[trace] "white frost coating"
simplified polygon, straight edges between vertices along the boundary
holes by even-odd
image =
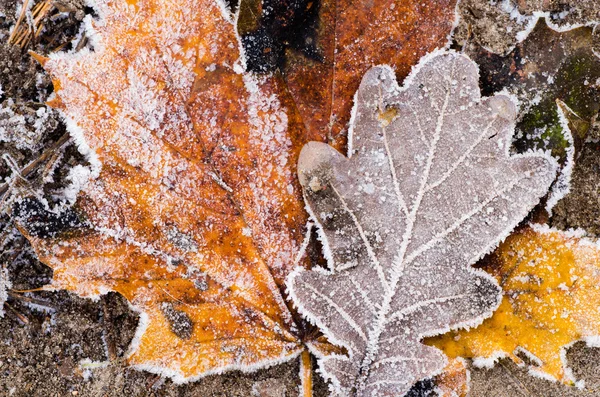
[[[94,361],[88,358],[80,360],[79,367],[82,373],[82,376],[85,381],[89,381],[93,374],[93,370],[100,368],[105,368],[110,365],[110,361]]]
[[[97,20],[94,20],[91,15],[86,15],[83,20],[82,28],[86,38],[87,38],[89,44],[95,51],[99,51],[103,50],[103,45],[101,37],[98,33],[94,27],[94,23],[97,23]],[[78,46],[73,45],[73,50]]]
[[[518,346],[513,353],[513,354],[517,355],[519,353],[523,354],[526,357],[536,365],[541,366],[543,363],[541,359],[536,356],[531,352],[523,347],[519,346]]]
[[[245,72],[247,68],[247,61],[246,57],[245,50],[241,37],[238,31],[238,23],[240,12],[241,7],[237,7],[236,11],[231,17],[231,22],[234,28],[234,35],[235,33],[237,47],[240,55],[234,66],[233,64],[233,69],[236,73],[241,74]],[[230,13],[226,5],[223,0],[218,0],[221,4],[218,6],[221,8],[225,7],[225,12]]]
[[[139,308],[133,305],[128,301],[127,301],[129,309],[135,312],[139,315],[138,325],[128,348],[126,355],[128,357],[135,353],[139,348],[141,342],[141,338],[146,331],[150,323],[149,316]]]
[[[36,311],[47,314],[54,314],[56,311],[56,309],[52,307],[47,306],[30,302],[25,302],[25,305],[29,308]]]
[[[280,358],[271,360],[264,360],[252,365],[235,365],[235,364],[223,366],[220,369],[207,371],[197,376],[185,377],[181,371],[164,367],[160,365],[142,364],[135,364],[131,366],[138,370],[150,372],[162,376],[171,378],[174,384],[183,384],[192,383],[210,375],[219,375],[231,371],[239,371],[245,373],[250,373],[258,370],[267,368],[285,363],[297,357],[301,354],[301,350],[296,350],[287,355],[282,355]]]
[[[445,46],[444,44],[443,49],[449,49],[454,39],[454,34],[456,29],[459,25],[461,20],[460,7],[460,1],[457,1],[455,5],[454,14],[454,19],[451,27],[450,32],[447,36],[447,40]]]
[[[34,113],[23,113],[14,111],[16,104],[12,98],[9,98],[0,105],[0,142],[5,142],[13,144],[18,149],[34,150],[35,151],[40,149],[44,133],[49,127],[47,126],[52,122],[51,113],[46,107],[41,107]],[[1,96],[2,90],[0,85],[0,94]]]
[[[330,245],[325,234],[323,230],[324,230],[319,222],[319,218],[315,216],[310,206],[306,204],[305,209],[309,215],[309,217],[312,222],[317,228],[317,237],[323,248],[323,255],[327,263],[329,271],[333,271],[334,269],[333,254],[330,250]],[[290,279],[290,277],[287,278]]]
[[[600,19],[596,20],[589,20],[584,23],[579,23],[567,24],[567,23],[559,25],[553,22],[551,15],[547,12],[539,12],[533,14],[536,15],[537,13],[538,18],[545,17],[547,25],[557,32],[564,32],[578,28],[586,26],[595,27],[600,21]]]
[[[494,367],[495,363],[501,359],[507,357],[506,352],[498,351],[493,353],[488,357],[473,357],[472,363],[475,367],[480,368],[486,368],[490,369]]]
[[[600,335],[595,335],[597,336],[589,336],[582,339],[586,344],[586,345],[590,347],[599,348],[600,346]]]
[[[329,261],[329,270],[311,271],[296,270],[287,280],[288,291],[299,311],[311,322],[318,325],[331,342],[346,347],[349,357],[320,357],[319,364],[321,371],[339,393],[359,396],[404,395],[415,381],[441,373],[447,359],[439,350],[421,344],[420,339],[462,327],[474,327],[490,316],[501,300],[500,290],[495,279],[488,274],[469,266],[497,246],[547,191],[556,174],[557,162],[545,154],[533,152],[511,156],[509,152],[516,116],[516,105],[506,96],[480,97],[477,66],[469,59],[457,53],[438,50],[422,59],[400,89],[391,68],[384,66],[376,67],[367,72],[355,97],[351,158],[344,157],[328,145],[312,142],[303,147],[298,166],[299,177],[311,215],[321,232]],[[397,110],[392,120],[380,119],[380,113],[390,108]]]
[[[525,25],[524,29],[516,33],[515,37],[517,42],[515,45],[524,41],[534,29],[539,19],[544,18],[547,25],[553,30],[557,32],[564,32],[585,26],[596,26],[599,21],[597,20],[590,20],[585,23],[567,24],[567,23],[559,25],[554,22],[550,13],[550,12],[535,11],[531,15],[525,16],[527,15],[520,14],[516,6],[515,6],[509,10],[506,7],[502,10],[510,14],[511,18],[521,25]],[[503,5],[512,3],[509,0],[504,0],[502,3]],[[508,49],[509,52],[513,50],[515,46]]]
[[[77,198],[78,193],[84,188],[85,188],[91,177],[91,170],[87,167],[81,165],[77,165],[70,169],[68,174],[66,178],[70,183],[64,188],[63,192],[64,198],[69,206],[74,204]]]
[[[90,163],[91,167],[89,175],[92,178],[96,178],[99,176],[102,165],[95,151],[91,149],[86,140],[83,130],[70,118],[63,112],[59,111],[65,123],[67,129],[80,153],[85,156],[86,160]],[[83,185],[83,181],[79,182]]]
[[[7,270],[3,268],[0,268],[0,318],[4,317],[4,312],[3,308],[6,301],[8,297],[8,291],[12,286]]]
[[[552,382],[557,382],[557,379],[550,375],[533,367],[528,367],[527,373],[531,376],[540,379]]]
[[[353,97],[353,105],[351,111],[351,116],[349,122],[348,132],[347,139],[347,157],[351,159],[352,155],[353,147],[352,147],[354,131],[355,120],[357,109],[357,98],[358,90]]]
[[[308,223],[307,221],[306,228],[305,237],[301,246],[297,253],[295,258],[294,261],[294,267],[299,265],[300,262],[305,255],[306,254],[306,250],[308,246],[310,243],[312,230],[314,226],[313,222],[309,221]]]
[[[599,23],[595,25],[592,32],[593,36],[598,35],[598,31],[600,28],[600,21]],[[600,52],[596,51],[596,49],[592,48],[592,52],[596,57],[600,58]],[[597,79],[596,85],[600,84],[599,83],[599,81]]]
[[[575,383],[576,379],[572,370],[568,365],[567,352],[570,347],[574,345],[577,341],[574,341],[561,347],[560,352],[560,356],[564,373],[564,378],[569,381]]]
[[[535,232],[540,233],[549,234],[559,232],[568,238],[577,238],[581,239],[579,243],[582,244],[591,244],[598,247],[598,243],[591,240],[584,238],[589,234],[585,230],[581,228],[565,230],[561,230],[556,228],[551,227],[547,224],[531,223],[529,225]]]
[[[240,13],[235,13],[237,14],[233,16],[224,0],[215,0],[215,1],[219,8],[221,12],[224,19],[230,23],[234,23],[235,22],[237,26],[237,15]]]
[[[570,130],[568,121],[561,107],[557,103],[557,112],[559,117],[559,121],[563,131],[563,135],[568,143],[568,147],[566,149],[566,157],[565,162],[561,168],[560,172],[557,179],[554,183],[549,194],[545,209],[551,217],[553,207],[570,192],[570,184],[574,163],[574,140]],[[567,106],[564,102],[563,106]]]

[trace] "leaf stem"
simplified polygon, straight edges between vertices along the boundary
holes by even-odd
[[[301,397],[313,397],[313,393],[312,364],[312,360],[309,351],[305,349],[302,352],[300,356],[300,368],[301,390]]]

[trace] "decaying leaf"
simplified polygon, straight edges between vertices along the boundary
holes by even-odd
[[[425,58],[408,78],[404,89],[399,88],[390,67],[376,67],[367,72],[357,92],[350,133],[349,159],[324,143],[311,142],[303,148],[299,161],[298,172],[308,206],[319,227],[329,265],[329,271],[295,271],[286,283],[292,297],[302,313],[321,328],[329,340],[346,348],[349,356],[328,356],[320,359],[321,370],[341,394],[364,396],[403,395],[415,381],[439,373],[445,365],[445,356],[438,350],[420,343],[420,339],[453,328],[476,325],[492,313],[500,298],[497,283],[483,271],[473,269],[469,266],[493,248],[527,213],[546,191],[554,178],[557,164],[551,158],[535,153],[508,156],[516,112],[515,105],[505,96],[479,97],[477,66],[464,55],[437,52]]]
[[[433,50],[445,46],[456,19],[456,0],[398,0],[376,1],[326,0],[317,1],[307,0],[294,1],[242,0],[240,7],[241,11],[238,25],[251,64],[257,69],[279,66],[304,122],[311,134],[328,136],[330,143],[337,148],[343,147],[346,141],[346,133],[354,96],[362,77],[370,67],[380,64],[388,64],[394,69],[399,80],[404,78],[421,57]]]
[[[565,159],[567,147],[571,144],[565,136],[563,124],[556,103],[557,99],[561,100],[581,119],[581,123],[572,131],[575,138],[584,138],[590,128],[591,120],[600,111],[600,58],[593,50],[593,27],[582,27],[562,32],[556,31],[548,26],[546,20],[541,17],[525,41],[520,43],[508,54],[504,56],[491,53],[482,47],[476,46],[467,49],[467,53],[480,65],[484,93],[491,94],[505,89],[518,97],[522,105],[522,114],[518,123],[515,145],[521,151],[530,148],[537,148],[551,151],[554,156]]]
[[[269,76],[255,77],[245,72],[233,18],[220,1],[202,0],[191,6],[188,1],[141,0],[132,2],[95,1],[100,19],[86,21],[94,51],[54,55],[42,61],[46,70],[53,76],[56,94],[51,104],[62,111],[75,138],[96,165],[97,178],[86,182],[75,208],[82,220],[77,230],[43,238],[38,232],[26,231],[41,260],[55,270],[50,288],[71,290],[83,296],[96,296],[111,290],[121,293],[142,316],[129,358],[130,363],[144,369],[172,376],[178,382],[231,368],[248,370],[291,358],[301,352],[300,334],[277,287],[298,260],[307,217],[294,170],[299,152],[306,139],[303,126],[277,80]],[[27,206],[20,209],[27,226]],[[83,169],[74,176],[85,182]]]
[[[511,0],[497,1],[461,0],[459,5],[460,23],[454,33],[454,38],[461,44],[467,41],[474,42],[497,54],[507,54],[516,46],[526,39],[536,23],[543,19],[556,30],[564,31],[581,26],[593,26],[600,22],[600,7],[596,1],[592,0],[563,1],[551,0]]]
[[[600,273],[599,269],[600,255],[598,244],[575,234],[537,226],[533,228],[526,228],[510,236],[484,264],[484,269],[494,275],[503,288],[504,297],[500,306],[489,319],[475,329],[455,331],[431,340],[427,343],[441,348],[449,357],[488,358],[509,357],[518,363],[523,363],[519,355],[524,354],[531,364],[533,372],[543,376],[553,378],[569,384],[575,380],[571,372],[566,366],[566,348],[578,340],[584,340],[596,346],[600,332]]]

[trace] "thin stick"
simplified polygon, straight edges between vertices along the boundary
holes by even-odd
[[[301,397],[313,397],[312,360],[309,351],[305,349],[302,352],[300,356],[300,367],[301,389]]]
[[[5,302],[4,305],[5,306],[22,322],[25,324],[29,324],[29,320],[24,316],[20,313],[14,308],[12,306]]]
[[[42,2],[44,3],[40,3],[39,12],[35,18],[34,25],[35,27],[34,38],[38,39],[37,38],[41,32],[43,27],[43,20],[47,15],[53,8],[54,6],[49,2]]]
[[[20,46],[22,48],[26,47],[31,41],[37,39],[42,31],[44,26],[44,20],[47,16],[54,8],[54,6],[51,1],[45,0],[33,6],[30,13],[30,16],[27,15],[27,11],[29,0],[24,0],[23,7],[21,13],[17,21],[9,38],[8,43]],[[27,25],[25,26],[22,21],[26,18],[27,20]]]
[[[45,307],[47,308],[56,310],[55,306],[45,301],[28,297],[25,296],[12,290],[9,290],[7,294],[15,299]]]
[[[61,138],[45,151],[41,155],[26,166],[21,170],[21,176],[26,177],[33,171],[44,161],[53,154],[53,152],[57,150],[61,147],[68,141],[70,136],[67,131]],[[10,183],[5,183],[2,185],[0,185],[0,197],[8,190],[9,184]]]
[[[11,292],[18,293],[38,292],[43,292],[48,291],[43,287],[38,287],[38,288],[22,290],[19,290],[11,289]]]
[[[24,18],[28,7],[29,0],[24,0],[23,6],[21,12],[13,30],[8,40],[8,43],[12,44],[13,42],[14,37],[17,33],[21,31],[20,26],[20,25]]]

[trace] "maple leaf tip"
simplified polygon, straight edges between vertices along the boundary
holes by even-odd
[[[45,66],[47,62],[50,58],[34,52],[35,51],[28,51],[29,55],[35,60],[43,67]]]
[[[34,59],[44,68],[46,67],[46,63],[51,59],[48,57],[46,57],[33,51],[28,51],[28,54]]]

